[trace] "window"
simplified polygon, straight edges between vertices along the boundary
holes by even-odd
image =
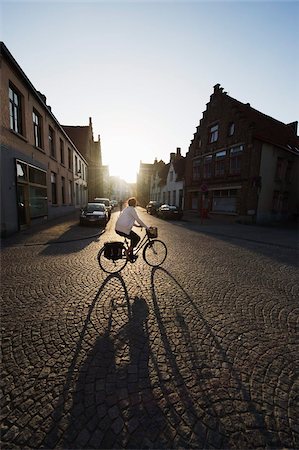
[[[217,141],[218,139],[218,131],[219,127],[218,124],[216,125],[212,125],[214,126],[210,127],[209,134],[209,143],[212,143]]]
[[[51,172],[51,184],[52,200],[52,204],[57,204],[57,181],[56,174],[53,172]]]
[[[75,158],[75,174],[78,175],[78,159],[76,155]]]
[[[221,152],[217,152],[215,156],[215,176],[223,176],[225,173],[225,165],[226,151],[219,151]]]
[[[68,146],[68,169],[72,169],[72,152],[70,148]]]
[[[198,159],[193,161],[192,173],[192,177],[193,181],[198,181],[200,178],[200,160]]]
[[[47,180],[46,171],[42,170],[37,167],[33,166],[21,161],[17,160],[16,164],[17,182],[19,187],[21,184],[26,187],[26,192],[28,192],[28,196],[29,214],[31,219],[47,215],[48,202],[47,195]]]
[[[41,121],[42,123],[41,117],[37,111],[35,110],[33,110],[33,118],[34,138],[34,145],[37,147],[42,148],[42,132]]]
[[[173,194],[173,196],[172,205],[176,205],[176,192],[174,189]]]
[[[230,149],[230,155],[229,153],[230,160],[230,164],[229,171],[230,175],[236,175],[241,173],[241,158],[243,150],[243,145],[239,145]]]
[[[75,187],[75,204],[78,205],[79,205],[79,186],[76,182]]]
[[[204,157],[204,178],[211,178],[212,174],[212,155],[207,155],[209,156]]]
[[[65,204],[65,177],[61,177],[61,190],[62,204]]]
[[[65,160],[64,155],[64,143],[62,139],[60,139],[60,160],[61,164],[64,164]]]
[[[234,122],[230,122],[228,128],[228,136],[232,136],[234,134],[235,130],[235,126]]]
[[[284,159],[280,157],[278,157],[277,160],[276,170],[275,179],[279,181],[280,181],[284,180],[286,167]]]
[[[71,180],[69,180],[69,190],[68,194],[69,198],[69,204],[72,204],[73,202],[73,185]]]
[[[289,193],[286,191],[282,193],[282,192],[276,190],[276,191],[273,192],[272,205],[272,209],[274,213],[284,213],[288,212],[289,202]]]
[[[14,131],[20,134],[23,134],[22,121],[22,101],[21,96],[11,85],[9,88],[9,101],[10,123],[10,128]]]
[[[46,172],[40,170],[32,166],[29,166],[29,182],[35,184],[44,185],[44,187],[47,183],[46,178]]]
[[[226,213],[236,213],[237,201],[237,190],[235,189],[225,189],[223,190],[215,190],[213,193],[213,201],[212,208],[213,212]]]
[[[48,136],[49,144],[49,148],[50,156],[54,158],[56,157],[55,140],[55,133],[52,127],[50,125],[49,127],[49,132]]]
[[[28,181],[28,177],[27,170],[28,167],[26,163],[23,163],[19,161],[18,160],[16,164],[17,170],[17,182],[19,182],[23,181],[24,182]]]
[[[287,164],[285,176],[285,181],[290,182],[291,182],[292,176],[292,172],[293,162],[291,161],[287,161]]]

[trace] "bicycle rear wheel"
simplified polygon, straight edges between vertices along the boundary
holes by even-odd
[[[167,248],[165,244],[165,243],[160,240],[156,239],[149,241],[145,246],[143,252],[143,257],[147,264],[153,267],[155,267],[159,266],[165,261],[167,254]]]
[[[99,264],[102,270],[108,273],[117,273],[121,271],[126,265],[128,261],[125,254],[119,259],[114,259],[116,260],[106,258],[104,254],[105,249],[103,246],[98,253],[97,258]]]

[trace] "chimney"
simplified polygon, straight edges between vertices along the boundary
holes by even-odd
[[[92,127],[92,119],[93,118],[89,117],[89,126]]]
[[[176,152],[176,156],[179,157],[181,156],[181,148],[177,147]]]
[[[171,153],[170,154],[170,161],[173,161],[175,157],[175,153],[173,152]]]
[[[41,98],[46,105],[46,96],[39,91],[37,91],[38,94]]]
[[[214,93],[218,93],[218,92],[222,93],[223,89],[219,83],[217,83],[214,87]]]

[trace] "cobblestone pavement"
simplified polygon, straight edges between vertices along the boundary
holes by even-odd
[[[107,275],[99,269],[95,255],[103,242],[114,238],[113,226],[117,213],[113,217],[104,234],[71,230],[85,239],[57,239],[45,231],[43,243],[29,234],[25,240],[17,238],[6,241],[1,254],[2,299],[1,312],[2,343],[1,408],[3,449],[64,449],[147,448],[204,449],[299,448],[298,381],[298,293],[298,254],[294,242],[264,242],[260,234],[225,234],[186,223],[164,222],[140,212],[145,222],[159,227],[159,237],[168,245],[168,257],[161,268],[149,268],[140,256],[136,263],[128,265],[119,275]]]

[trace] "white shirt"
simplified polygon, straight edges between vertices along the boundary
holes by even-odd
[[[117,231],[119,231],[128,235],[129,235],[134,224],[136,222],[143,227],[148,228],[144,223],[139,217],[137,214],[135,207],[131,206],[127,206],[122,212],[119,216],[116,222],[115,229]]]

